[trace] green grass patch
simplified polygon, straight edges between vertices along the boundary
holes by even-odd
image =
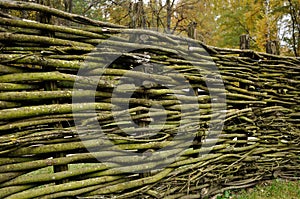
[[[300,199],[300,181],[288,181],[280,179],[278,179],[271,181],[267,181],[260,183],[254,187],[241,190],[233,191],[225,191],[222,196],[218,196],[217,199]]]

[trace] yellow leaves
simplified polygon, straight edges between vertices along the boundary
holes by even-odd
[[[267,23],[267,19],[265,18],[263,18],[259,20],[255,23],[257,31],[255,33],[256,40],[256,44],[258,48],[259,51],[264,51],[266,42],[267,42],[268,32]]]

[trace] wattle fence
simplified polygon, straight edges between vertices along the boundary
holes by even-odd
[[[300,58],[280,56],[246,50],[215,48],[191,39],[139,29],[130,29],[117,25],[90,19],[33,3],[0,0],[0,194],[0,198],[188,198],[202,198],[212,196],[228,190],[252,186],[262,180],[277,178],[300,179],[300,96]],[[23,11],[39,16],[40,22],[21,18]]]

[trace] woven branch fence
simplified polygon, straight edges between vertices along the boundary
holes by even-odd
[[[0,1],[0,47],[0,198],[201,198],[213,196],[226,190],[243,188],[252,186],[260,181],[279,177],[293,180],[300,179],[300,134],[299,130],[300,59],[256,52],[248,50],[222,49],[205,45],[195,40],[139,29],[128,29],[122,26],[93,20],[37,4],[11,1]],[[139,128],[130,128],[128,120],[116,106],[127,102],[126,95],[113,95],[114,88],[122,83],[124,74],[128,82],[136,80],[148,81],[149,84],[134,90],[127,112]],[[183,152],[171,162],[162,167],[156,167],[161,161],[159,155],[150,156],[169,145],[181,147]],[[54,25],[18,18],[15,10],[42,14],[69,25]],[[100,140],[106,140],[95,131],[88,129],[83,133],[78,132],[78,125],[74,118],[81,118],[79,126],[92,126],[96,123],[105,133],[105,137],[121,150],[115,150],[108,147],[97,150]],[[179,132],[178,128],[195,138],[189,144],[174,139]],[[128,150],[133,154],[144,154],[152,157],[151,162],[141,164],[129,155]],[[158,118],[165,113],[166,119],[151,126],[150,108]],[[161,150],[160,155],[172,156],[173,148]],[[147,66],[151,72],[144,70],[131,70],[142,63]],[[188,87],[177,83],[182,75]],[[163,86],[152,79],[170,83]],[[121,121],[116,121],[114,114],[120,115]],[[163,66],[161,71],[155,71],[157,65]],[[94,86],[94,79],[102,74]],[[226,105],[222,105],[222,98],[226,98]],[[219,73],[222,78],[221,82],[216,78]],[[124,85],[130,91],[130,83]],[[142,132],[149,132],[153,133],[149,136]],[[185,113],[181,107],[188,107]],[[103,68],[110,60],[112,63]],[[124,53],[123,49],[132,49]],[[218,70],[211,70],[215,66]],[[163,107],[164,111],[156,107]],[[95,49],[98,44],[101,48]]]

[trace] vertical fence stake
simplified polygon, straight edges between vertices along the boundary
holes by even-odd
[[[44,12],[39,12],[37,16],[37,21],[47,24],[51,24],[51,20],[52,16],[48,14],[42,13]],[[57,82],[55,81],[49,81],[44,83],[44,90],[47,91],[52,91],[57,90]],[[68,170],[68,166],[67,164],[65,165],[54,165],[53,167],[54,173],[55,173]],[[55,33],[50,31],[45,31],[41,30],[40,34],[44,36],[53,37]],[[51,8],[51,4],[50,0],[39,0],[38,3],[40,3],[42,5],[50,6]],[[62,152],[58,152],[53,155],[54,157],[52,158],[66,157],[66,154]],[[64,180],[55,181],[55,184],[62,184],[68,182],[68,179],[62,179]],[[60,122],[55,124],[54,123],[54,128],[62,129],[63,127],[61,123]],[[58,104],[59,102],[59,100],[52,100],[51,103],[54,104]],[[44,67],[43,68],[43,72],[44,70],[46,72],[50,70]]]
[[[248,34],[244,34],[240,36],[240,49],[244,50],[245,49],[250,49],[250,36]]]
[[[241,50],[245,50],[250,49],[250,36],[248,34],[244,34],[240,36],[240,48]],[[241,53],[240,55],[241,57],[245,57],[248,55],[245,53]]]
[[[242,50],[246,50],[250,49],[250,35],[248,34],[244,34],[240,36],[240,49]],[[246,84],[241,82],[237,82],[239,87],[243,89],[248,90],[249,88],[250,87]],[[237,138],[237,141],[247,141],[248,139],[248,137],[247,132],[241,132],[245,134],[245,137]],[[240,109],[248,108],[250,106],[246,104],[247,105],[238,105],[236,106]],[[243,53],[243,52],[239,55],[242,57],[246,57],[248,56],[247,53]],[[238,147],[242,147],[246,144],[238,143],[235,145]]]
[[[278,40],[270,40],[272,41],[267,41],[266,46],[266,53],[268,53],[274,55],[280,55],[280,44]],[[281,91],[277,90],[277,94],[278,93]],[[277,106],[277,103],[274,103],[275,106]],[[271,59],[273,58],[268,58]]]
[[[277,40],[273,40],[271,41],[267,41],[266,46],[266,53],[272,54],[275,55],[280,55],[280,48],[279,41]]]
[[[196,26],[197,28],[197,22],[190,22],[187,28],[188,37],[193,39],[197,39],[197,31]]]

